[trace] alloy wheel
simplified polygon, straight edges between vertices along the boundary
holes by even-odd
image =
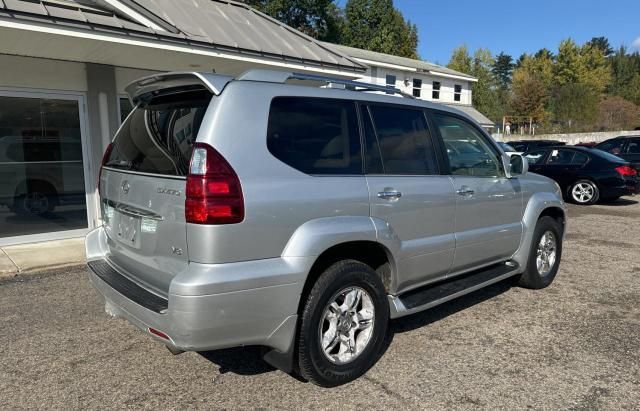
[[[550,231],[546,231],[541,237],[536,252],[536,265],[538,273],[543,277],[548,275],[552,270],[555,264],[557,255],[557,241],[554,233]]]
[[[592,184],[585,182],[581,182],[577,184],[572,188],[572,197],[576,202],[581,203],[587,203],[591,201],[594,197],[595,193],[595,188]]]
[[[363,352],[370,342],[373,334],[375,311],[373,301],[368,292],[359,287],[348,287],[338,292],[331,298],[322,315],[319,330],[320,347],[327,359],[335,364],[345,364],[354,360]]]

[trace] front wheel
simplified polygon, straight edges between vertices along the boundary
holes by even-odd
[[[517,284],[525,288],[536,289],[541,289],[550,285],[553,281],[558,271],[562,252],[562,243],[563,227],[559,222],[549,216],[544,216],[538,220],[534,233],[526,270],[520,277]]]
[[[334,264],[321,274],[308,296],[301,317],[300,331],[298,338],[298,355],[299,367],[302,377],[319,386],[332,387],[347,383],[361,376],[377,361],[383,346],[388,324],[389,310],[386,294],[380,276],[367,265],[353,260],[345,260]]]

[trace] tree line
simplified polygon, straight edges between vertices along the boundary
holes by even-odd
[[[530,117],[535,122],[538,132],[567,132],[628,129],[640,126],[640,52],[633,52],[622,46],[614,51],[606,37],[595,37],[581,46],[571,39],[563,40],[555,52],[544,48],[532,54],[522,54],[515,62],[512,56],[502,52],[494,56],[489,49],[481,48],[471,53],[464,44],[453,51],[448,67],[475,77],[479,80],[473,84],[473,105],[496,123],[500,123],[505,115],[528,123]],[[319,40],[410,58],[419,58],[417,51],[418,37],[417,27],[404,17],[393,5],[393,0],[347,0],[342,8],[333,0],[244,0],[247,4]]]
[[[319,40],[395,55],[411,58],[417,58],[418,35],[416,26],[404,18],[401,12],[393,6],[393,0],[348,0],[343,8],[339,7],[334,0],[243,0],[249,5],[290,26]]]
[[[630,51],[622,45],[614,51],[606,37],[596,37],[580,46],[572,38],[561,41],[556,53],[544,48],[533,54],[522,54],[516,61],[509,55],[502,52],[494,57],[488,49],[477,49],[472,56],[466,46],[460,46],[453,51],[448,67],[478,77],[478,82],[473,85],[473,103],[475,107],[497,123],[502,121],[503,116],[514,116],[516,122],[528,122],[527,118],[532,118],[537,125],[539,132],[576,132],[585,131],[633,129],[640,126],[640,53]]]

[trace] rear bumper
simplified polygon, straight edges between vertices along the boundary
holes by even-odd
[[[607,198],[608,197],[613,197],[628,196],[633,195],[640,194],[640,184],[632,181],[625,181],[619,185],[613,186],[606,186],[601,189],[601,197]]]
[[[291,347],[296,326],[298,303],[306,275],[313,262],[308,258],[279,258],[263,260],[224,264],[204,264],[190,263],[187,269],[174,278],[169,289],[166,309],[155,311],[133,295],[127,295],[127,288],[112,286],[93,270],[89,270],[90,281],[105,302],[105,310],[111,315],[123,318],[161,342],[183,351],[201,351],[247,345],[264,345],[285,353]],[[104,230],[100,228],[90,232],[86,239],[87,256],[88,262],[104,260],[108,263],[108,252]],[[169,336],[169,341],[151,333],[149,329],[155,329]],[[129,278],[126,273],[119,272],[124,277]]]

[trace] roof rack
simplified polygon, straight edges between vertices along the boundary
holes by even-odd
[[[334,77],[303,73],[279,71],[273,70],[253,69],[244,73],[235,80],[244,81],[256,81],[278,83],[284,83],[290,80],[312,81],[324,83],[330,88],[336,88],[354,91],[374,91],[383,92],[389,94],[396,94],[406,98],[414,99],[415,97],[396,88],[391,86],[385,86],[374,84],[350,80],[346,80]]]

